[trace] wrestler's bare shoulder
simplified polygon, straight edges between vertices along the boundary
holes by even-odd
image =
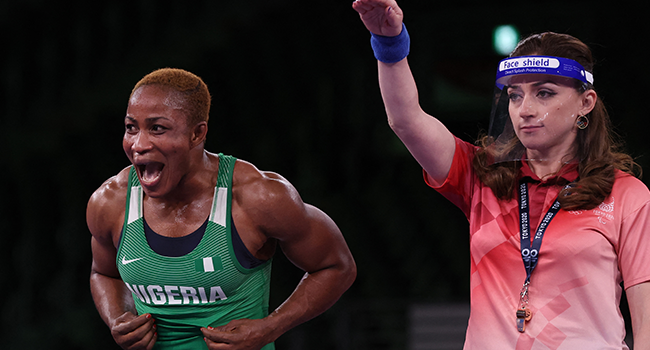
[[[259,169],[253,164],[244,160],[238,159],[235,165],[233,177],[233,187],[247,188],[257,193],[259,190],[274,191],[295,191],[295,190],[289,181],[279,174],[271,171],[263,171]]]
[[[122,206],[124,204],[123,199],[126,199],[126,189],[128,185],[128,178],[131,166],[125,168],[117,174],[106,180],[92,195],[90,201],[96,204],[109,204],[115,201],[121,201]]]
[[[253,224],[259,227],[267,227],[264,231],[272,237],[277,237],[277,230],[268,228],[270,223],[291,223],[298,226],[299,218],[305,218],[305,206],[297,190],[289,181],[277,173],[259,170],[256,166],[248,162],[238,160],[235,166],[233,181],[233,198],[236,205],[244,211]]]
[[[105,181],[91,196],[88,203],[86,215],[87,223],[92,234],[98,238],[105,235],[112,237],[123,221],[128,184],[129,166]]]

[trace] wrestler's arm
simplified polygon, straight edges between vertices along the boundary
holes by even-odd
[[[306,272],[290,297],[267,317],[260,320],[235,320],[222,327],[204,330],[210,349],[225,349],[224,344],[230,344],[233,349],[256,349],[275,340],[290,329],[315,317],[330,308],[351,285],[356,277],[356,265],[349,249],[339,229],[330,217],[316,207],[304,203],[295,188],[286,180],[277,174],[264,172],[233,193],[249,218],[266,238],[276,240],[286,256],[294,265]]]
[[[156,341],[155,327],[153,318],[148,314],[138,316],[134,306],[132,296],[120,277],[116,264],[117,244],[119,240],[119,233],[124,217],[124,210],[126,194],[126,183],[124,171],[116,176],[106,181],[91,197],[88,203],[86,216],[88,227],[91,233],[92,264],[90,278],[90,285],[91,293],[97,309],[101,317],[111,330],[112,335],[118,345],[125,349],[151,349]]]

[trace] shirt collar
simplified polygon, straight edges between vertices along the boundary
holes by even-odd
[[[532,170],[529,165],[527,161],[522,159],[519,177],[521,179],[528,182],[536,182],[544,184],[558,184],[563,185],[574,181],[578,178],[579,174],[577,169],[579,164],[575,163],[568,163],[564,165],[556,174],[542,181]]]

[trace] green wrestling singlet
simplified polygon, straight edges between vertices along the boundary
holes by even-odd
[[[220,327],[235,319],[259,319],[268,315],[271,263],[271,259],[252,269],[244,268],[236,258],[233,246],[231,227],[232,178],[236,158],[219,154],[218,177],[211,210],[203,237],[195,248],[188,254],[176,257],[164,256],[153,251],[145,236],[143,212],[143,191],[134,168],[130,170],[124,227],[117,254],[117,264],[121,277],[132,294],[139,314],[150,313],[155,320],[158,336],[154,349],[194,350],[207,348],[200,327]],[[271,343],[265,346],[262,350],[272,350],[275,346]]]

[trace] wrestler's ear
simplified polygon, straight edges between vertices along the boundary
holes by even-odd
[[[198,123],[193,127],[190,140],[192,148],[205,141],[207,135],[208,125],[207,127],[207,122],[203,121],[202,121]]]

